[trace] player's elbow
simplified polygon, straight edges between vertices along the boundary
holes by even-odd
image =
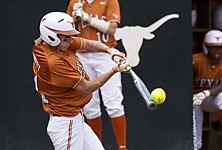
[[[83,93],[89,95],[87,94],[92,94],[94,91],[92,89],[86,88],[81,88],[83,89],[78,89],[79,91]]]
[[[110,29],[106,32],[110,35],[114,35],[116,31],[116,28],[108,28]]]
[[[107,31],[108,34],[113,35],[114,35],[117,29],[118,25],[116,22],[111,22]]]
[[[92,94],[93,92],[94,91],[89,91],[85,90],[87,91],[82,91],[83,93],[89,95],[87,94]]]
[[[89,82],[84,79],[85,80],[83,80],[74,88],[77,90],[85,94],[90,94],[94,92],[95,91],[89,83]]]

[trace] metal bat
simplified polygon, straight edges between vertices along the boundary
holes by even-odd
[[[157,105],[151,98],[150,92],[149,91],[143,82],[136,74],[131,68],[129,71],[129,72],[131,75],[133,79],[135,85],[138,90],[142,96],[148,108],[148,109],[153,110],[157,109]]]

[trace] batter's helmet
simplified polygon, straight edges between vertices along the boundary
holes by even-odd
[[[208,31],[205,36],[204,38],[203,45],[203,50],[206,55],[208,52],[207,46],[208,47],[219,46],[222,46],[222,32],[218,30],[210,30],[212,31]]]
[[[41,20],[39,30],[40,28],[40,37],[47,43],[52,46],[57,46],[60,42],[60,40],[57,35],[58,34],[70,36],[75,35],[80,33],[75,29],[75,26],[72,17],[65,13],[61,12],[53,12],[46,14]]]

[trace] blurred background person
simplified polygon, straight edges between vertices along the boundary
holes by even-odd
[[[222,32],[218,30],[212,30],[207,32],[204,38],[203,45],[203,51],[205,51],[201,53],[193,54],[193,87],[194,93],[193,97],[194,115],[194,149],[196,150],[201,149],[202,145],[202,137],[203,115],[203,111],[210,112],[215,112],[219,111],[220,120],[222,120],[222,84],[221,79],[222,81]]]
[[[67,13],[73,17],[75,21],[78,30],[82,32],[77,36],[101,42],[113,48],[117,45],[117,43],[114,37],[114,34],[120,22],[120,9],[118,0],[106,0],[102,1],[98,0],[83,0],[82,2],[78,0],[70,0],[67,10]],[[117,73],[102,87],[100,89],[103,103],[108,114],[111,119],[113,129],[118,145],[119,150],[126,150],[126,119],[125,114],[124,107],[122,103],[123,99],[121,78],[121,74]],[[108,54],[103,52],[90,52],[85,49],[77,51],[77,54],[82,62],[85,69],[90,78],[94,78],[99,75],[109,70],[110,66],[113,66],[113,62],[110,58]],[[102,139],[102,121],[101,117],[100,98],[99,89],[93,93],[93,97],[91,101],[85,106],[83,111],[88,123],[92,128],[101,141]]]

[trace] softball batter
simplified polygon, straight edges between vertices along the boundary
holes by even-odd
[[[36,40],[33,50],[34,61],[33,66],[35,85],[36,89],[41,97],[44,111],[50,114],[50,118],[48,123],[47,132],[54,146],[54,150],[104,150],[103,146],[94,132],[84,121],[81,109],[89,102],[92,97],[92,92],[93,92],[105,84],[117,71],[126,72],[130,69],[130,65],[118,50],[112,49],[105,45],[96,41],[87,40],[82,38],[72,37],[80,33],[75,28],[72,17],[65,13],[59,12],[52,12],[45,15],[40,22],[40,38]],[[85,49],[93,51],[101,51],[111,53],[111,57],[122,61],[117,65],[112,67],[105,73],[90,80],[79,59],[75,53],[77,49]]]

